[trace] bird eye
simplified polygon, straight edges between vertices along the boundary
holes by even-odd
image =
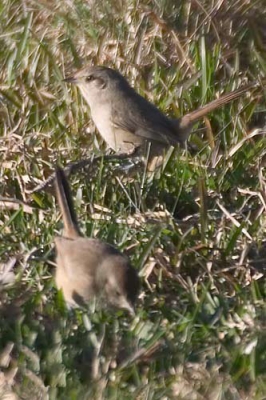
[[[93,80],[95,78],[91,75],[90,75],[85,78],[86,82],[89,82]]]

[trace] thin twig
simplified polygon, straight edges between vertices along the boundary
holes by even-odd
[[[64,172],[67,177],[88,166],[88,165],[92,166],[95,163],[102,159],[110,161],[111,160],[121,160],[126,159],[131,156],[132,156],[132,153],[121,153],[117,154],[105,155],[96,156],[96,157],[92,156],[92,157],[67,164],[64,169]],[[49,186],[50,187],[53,182],[55,178],[55,173],[51,174],[46,180],[38,185],[34,188],[30,190],[29,190],[24,191],[28,194],[32,194],[44,190]]]

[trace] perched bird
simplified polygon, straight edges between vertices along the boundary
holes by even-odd
[[[244,86],[219,98],[200,108],[178,119],[171,119],[162,113],[158,108],[136,92],[122,75],[113,69],[101,66],[86,66],[64,80],[77,85],[91,109],[91,116],[100,134],[110,148],[119,153],[126,153],[139,156],[143,159],[148,155],[148,170],[152,171],[162,163],[164,152],[171,146],[176,146],[179,142],[182,146],[187,139],[195,123],[208,113],[223,105],[236,99],[256,85],[252,83]]]
[[[63,235],[55,238],[55,244],[57,256],[56,261],[57,266],[55,278],[58,289],[62,289],[65,300],[70,307],[77,306],[84,306],[94,297],[103,299],[106,303],[119,309],[125,309],[134,315],[134,306],[138,293],[140,284],[138,276],[135,270],[130,264],[129,259],[114,247],[109,244],[97,239],[83,237],[79,229],[69,185],[62,169],[57,166],[55,181],[56,196],[62,215],[64,228],[63,229]]]

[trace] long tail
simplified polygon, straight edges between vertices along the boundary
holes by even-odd
[[[235,90],[231,92],[221,96],[220,98],[214,100],[207,104],[208,105],[203,106],[197,110],[193,111],[187,115],[192,123],[196,121],[204,116],[208,113],[240,97],[244,94],[249,90],[253,88],[254,88],[254,82],[250,84],[246,85]]]
[[[214,110],[242,96],[244,94],[251,89],[255,88],[258,84],[256,81],[251,83],[243,86],[231,92],[221,96],[219,99],[216,99],[205,105],[196,110],[189,113],[184,116],[177,121],[177,128],[179,128],[180,134],[180,140],[185,141],[188,137],[192,128],[194,123],[198,120]]]
[[[72,197],[69,185],[63,169],[59,167],[56,167],[55,174],[55,183],[56,195],[60,210],[62,214],[64,229],[63,235],[68,238],[74,238],[82,236],[79,229],[76,214],[74,208]]]

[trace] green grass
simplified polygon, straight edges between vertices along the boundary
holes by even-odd
[[[95,168],[72,175],[70,180],[82,229],[88,236],[97,237],[114,244],[129,255],[143,281],[135,319],[131,320],[123,312],[95,311],[92,303],[88,313],[67,310],[61,294],[55,289],[53,237],[60,232],[59,214],[52,195],[42,192],[29,195],[28,191],[51,174],[55,164],[65,164],[105,151],[105,146],[92,124],[88,108],[78,90],[63,83],[62,78],[85,62],[118,68],[141,93],[168,114],[177,117],[248,81],[261,80],[266,72],[264,10],[263,2],[240,0],[211,6],[211,2],[165,1],[158,2],[110,1],[84,2],[75,0],[66,2],[3,0],[0,6],[0,117],[1,144],[0,187],[0,253],[3,272],[0,276],[0,399],[9,394],[20,399],[262,399],[266,397],[265,272],[265,128],[265,96],[263,86],[253,93],[211,114],[208,118],[210,125],[206,134],[207,121],[199,123],[189,141],[194,150],[190,153],[179,149],[170,155],[160,176],[149,178],[141,170],[135,181],[125,181],[117,171],[118,164],[101,160]]]

